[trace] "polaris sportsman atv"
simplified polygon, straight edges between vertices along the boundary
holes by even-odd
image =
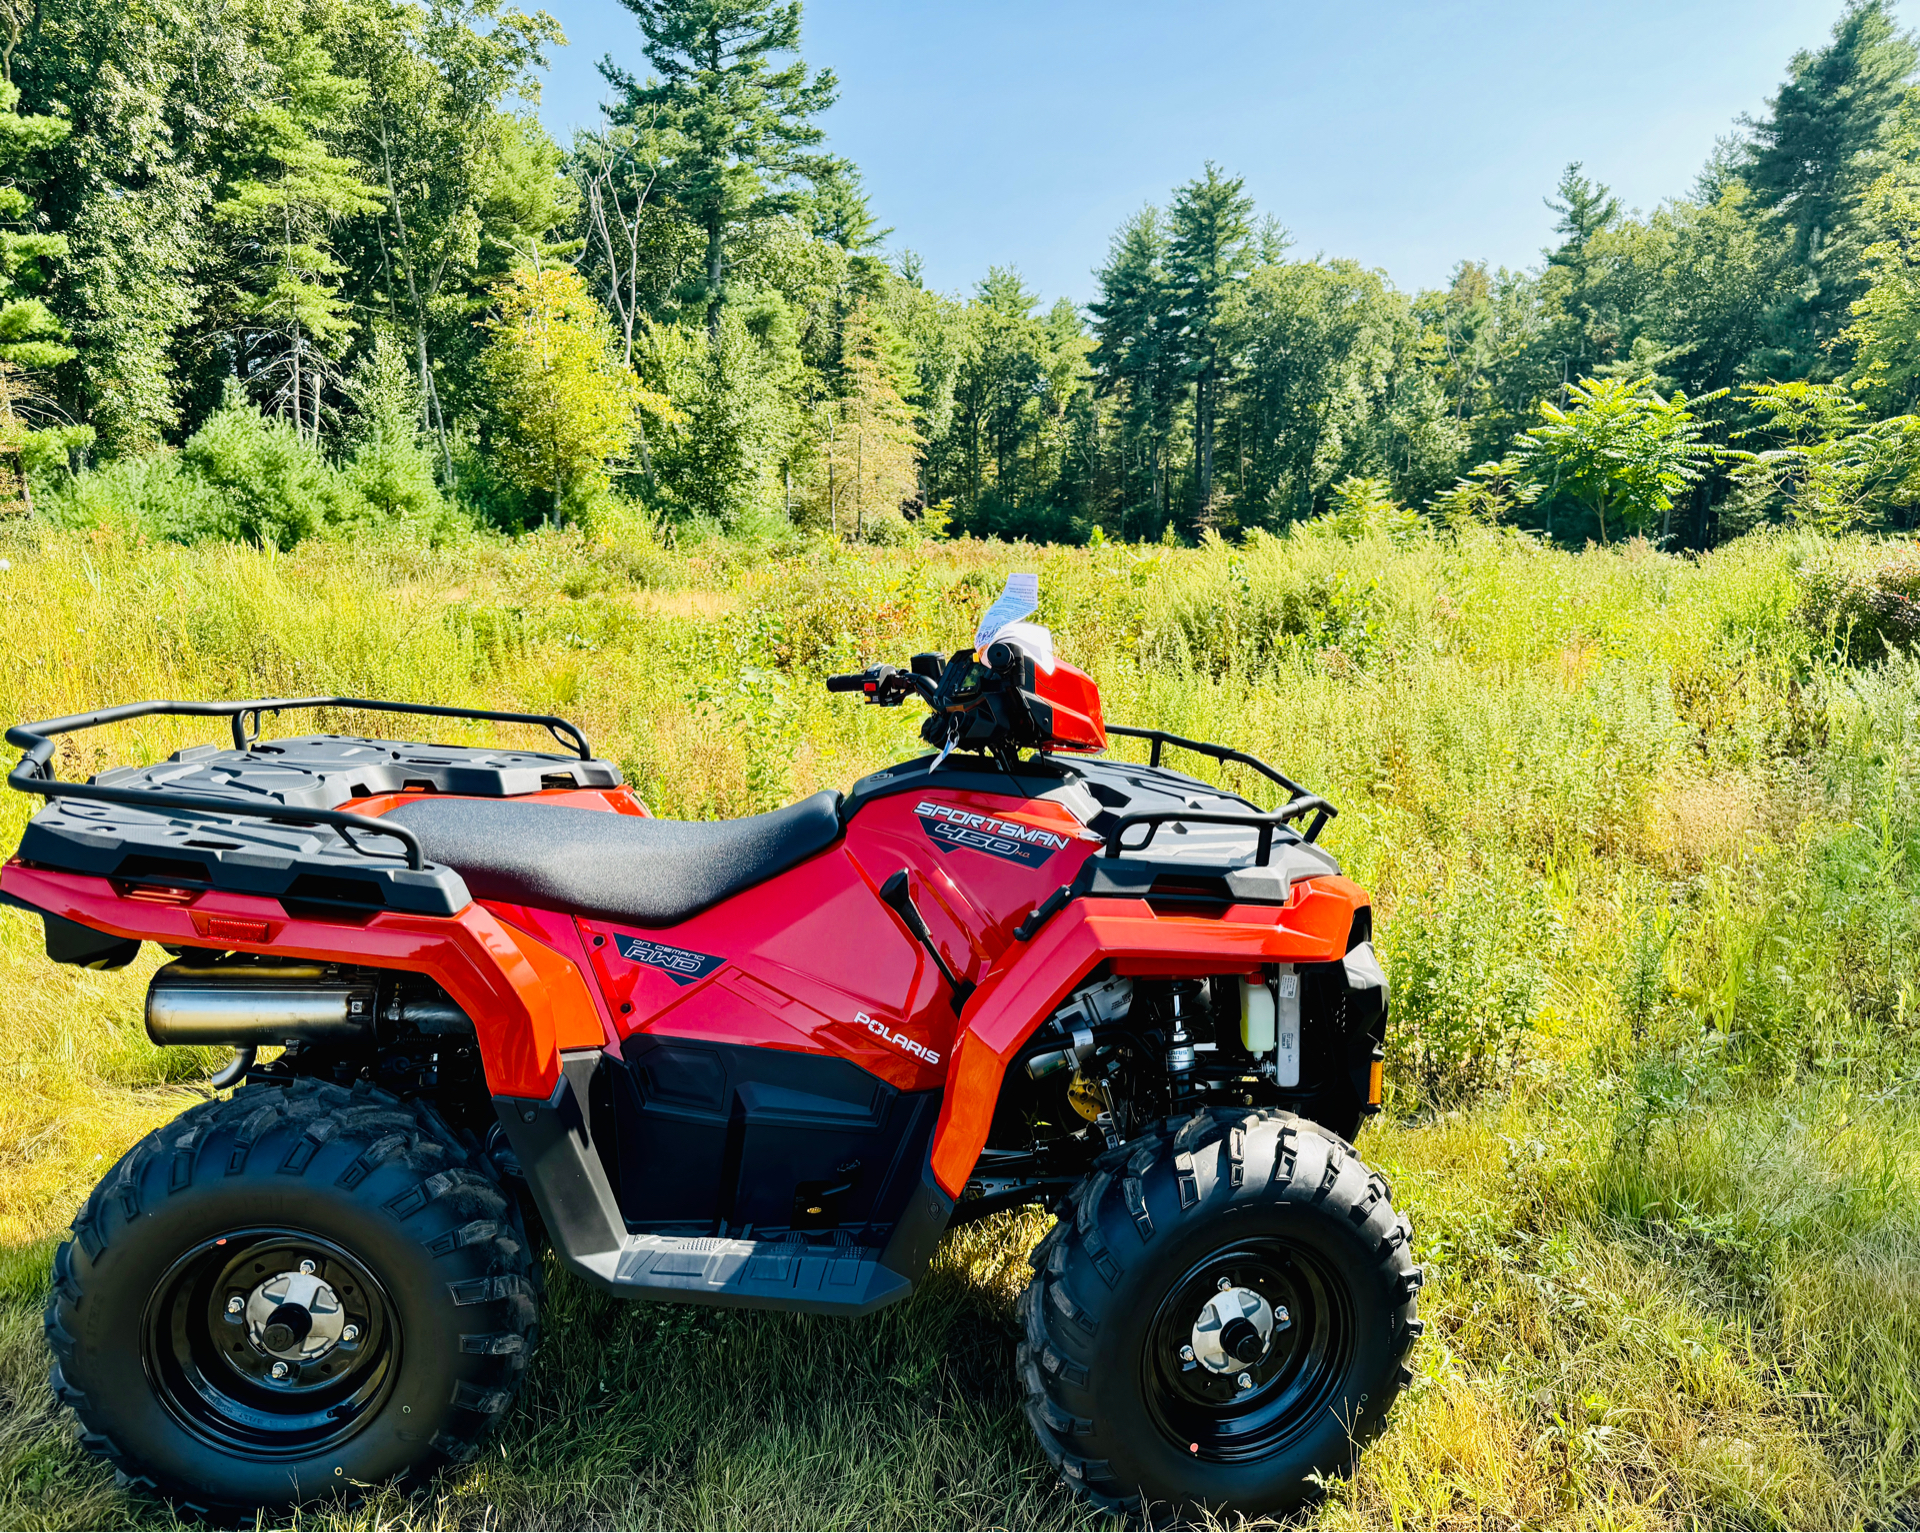
[[[0,875],[0,899],[41,916],[53,960],[114,969],[154,941],[173,957],[152,976],[145,1025],[158,1045],[230,1045],[224,1089],[132,1147],[89,1196],[57,1254],[46,1322],[55,1394],[78,1414],[84,1444],[142,1486],[205,1513],[278,1506],[463,1460],[510,1405],[537,1337],[540,1290],[531,1229],[570,1273],[621,1297],[861,1316],[907,1296],[948,1228],[1023,1203],[1055,1212],[1019,1306],[1018,1378],[1039,1445],[1072,1489],[1105,1509],[1283,1513],[1381,1427],[1420,1327],[1408,1225],[1349,1141],[1378,1102],[1387,995],[1364,894],[1314,842],[1334,809],[1255,757],[1151,730],[1103,726],[1097,688],[1028,623],[973,649],[828,680],[880,707],[924,700],[930,754],[771,813],[713,824],[656,820],[575,727],[558,718],[340,698],[138,703],[12,728],[13,787],[48,798]],[[567,751],[476,749],[334,735],[260,739],[265,715],[326,707],[545,726]],[[233,739],[76,783],[53,774],[57,737],[151,714],[228,718]],[[1171,748],[1240,765],[1287,795],[1274,811],[1160,764]],[[1113,735],[1145,741],[1148,765],[1101,757]]]

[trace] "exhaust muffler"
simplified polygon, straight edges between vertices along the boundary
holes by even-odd
[[[212,962],[188,958],[169,963],[154,974],[146,1000],[146,1029],[157,1045],[276,1046],[300,1042],[349,1040],[369,1036],[375,1018],[376,992],[370,981],[344,976],[321,965],[296,961]]]

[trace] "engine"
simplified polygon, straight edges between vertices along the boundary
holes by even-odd
[[[1269,966],[1256,975],[1224,974],[1195,978],[1136,978],[1096,972],[1036,1032],[1009,1067],[972,1195],[992,1207],[1017,1200],[1037,1182],[1078,1178],[1102,1151],[1131,1137],[1147,1122],[1209,1106],[1273,1106],[1295,1112],[1351,1140],[1364,1117],[1378,1108],[1388,990],[1363,910],[1344,960],[1331,963]]]

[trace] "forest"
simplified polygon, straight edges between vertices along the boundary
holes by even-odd
[[[1304,256],[1228,167],[1211,164],[1115,230],[1087,305],[1042,301],[1010,265],[990,269],[966,295],[931,291],[826,133],[836,77],[803,59],[799,0],[625,0],[636,24],[628,51],[602,61],[603,119],[557,144],[533,114],[546,61],[566,40],[554,18],[494,0],[252,0],[212,9],[182,0],[2,0],[0,16],[0,474],[6,506],[69,526],[124,524],[153,537],[291,546],[306,536],[392,525],[428,535],[637,516],[676,536],[899,542],[949,535],[1059,542],[1229,540],[1330,514],[1353,527],[1496,521],[1576,544],[1640,535],[1699,550],[1768,524],[1907,531],[1920,517],[1920,52],[1885,0],[1851,0],[1822,46],[1795,55],[1761,115],[1732,124],[1689,191],[1645,213],[1630,210],[1574,162],[1549,194],[1556,241],[1525,271],[1462,259],[1445,288],[1408,293],[1353,256]]]

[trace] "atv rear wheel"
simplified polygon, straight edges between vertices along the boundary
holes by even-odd
[[[254,1086],[196,1107],[134,1146],[91,1194],[57,1254],[46,1320],[54,1393],[80,1416],[83,1445],[111,1462],[134,1487],[151,1489],[202,1513],[243,1512],[424,1474],[469,1455],[512,1398],[537,1337],[536,1292],[517,1211],[488,1169],[431,1110],[378,1091],[306,1081]]]
[[[1347,1470],[1360,1446],[1376,1433],[1408,1376],[1403,1361],[1422,1328],[1414,1313],[1421,1274],[1409,1259],[1409,1226],[1390,1206],[1387,1186],[1337,1135],[1287,1113],[1210,1110],[1111,1152],[1072,1195],[1069,1210],[1032,1253],[1035,1275],[1019,1300],[1023,1331],[1017,1362],[1032,1427],[1069,1487],[1108,1511],[1253,1516],[1291,1512],[1314,1494],[1314,1476]]]

